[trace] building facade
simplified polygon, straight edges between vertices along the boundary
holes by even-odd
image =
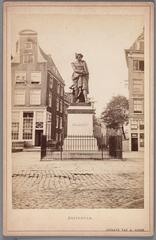
[[[19,33],[19,39],[16,43],[16,54],[12,58],[11,64],[12,78],[12,142],[13,148],[18,147],[20,144],[26,147],[33,146],[41,146],[41,135],[43,134],[47,136],[47,140],[52,139],[56,141],[60,140],[63,134],[64,102],[63,103],[64,91],[64,82],[50,55],[45,54],[38,44],[38,37],[36,32],[31,30],[24,30]]]
[[[130,48],[125,50],[126,58],[128,69],[128,78],[129,98],[129,150],[132,151],[143,151],[144,149],[144,31],[136,40]]]
[[[64,95],[64,138],[67,137],[67,131],[68,121],[67,123],[68,119],[67,120],[68,116],[67,110],[69,106],[72,102],[72,93],[68,92],[65,92]]]

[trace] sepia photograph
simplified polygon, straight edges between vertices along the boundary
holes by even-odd
[[[144,3],[81,3],[5,2],[4,7],[4,98],[5,148],[4,152],[5,178],[4,196],[6,204],[4,212],[6,225],[5,229],[6,235],[13,234],[28,235],[39,231],[51,235],[66,235],[65,231],[61,233],[62,228],[72,235],[110,235],[116,234],[152,235],[152,225],[151,212],[153,201],[153,174],[151,169],[153,162],[153,137],[152,132],[153,122],[153,94],[152,90],[153,78],[153,60],[151,50],[153,42],[153,27],[152,3]],[[66,223],[61,229],[60,217]],[[19,217],[23,220],[21,224],[15,223]],[[106,224],[105,212],[110,215]],[[44,226],[40,218],[35,224],[35,219],[43,217]],[[72,234],[72,224],[76,230]],[[100,213],[102,223],[99,218],[95,220]],[[53,217],[50,224],[46,222]]]

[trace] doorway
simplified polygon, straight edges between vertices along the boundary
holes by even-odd
[[[43,134],[43,130],[35,130],[35,146],[41,146],[41,137]]]
[[[135,134],[135,136],[132,135],[131,140],[131,150],[134,151],[138,151],[138,137],[136,135],[138,134]]]

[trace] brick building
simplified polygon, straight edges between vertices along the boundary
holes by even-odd
[[[130,48],[125,50],[126,58],[128,69],[128,76],[129,96],[129,146],[129,150],[132,151],[142,151],[144,148],[144,31],[136,40]]]
[[[54,140],[59,141],[64,134],[64,82],[50,55],[45,54],[43,50],[39,47],[37,33],[31,30],[24,30],[19,32],[19,38],[16,44],[16,54],[12,58],[11,66],[12,76],[12,143],[14,148],[20,145],[25,146],[40,146],[41,142],[41,135],[43,134],[47,135],[47,140],[53,139]]]
[[[72,93],[68,92],[65,92],[64,95],[64,138],[67,137],[67,117],[68,113],[67,115],[67,109],[72,102]]]

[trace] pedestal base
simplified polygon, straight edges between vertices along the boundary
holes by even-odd
[[[63,150],[68,151],[94,151],[98,150],[97,144],[97,140],[93,137],[93,116],[95,112],[90,103],[83,103],[79,104],[71,104],[67,110],[68,114],[67,134],[67,138],[64,139],[64,141]]]

